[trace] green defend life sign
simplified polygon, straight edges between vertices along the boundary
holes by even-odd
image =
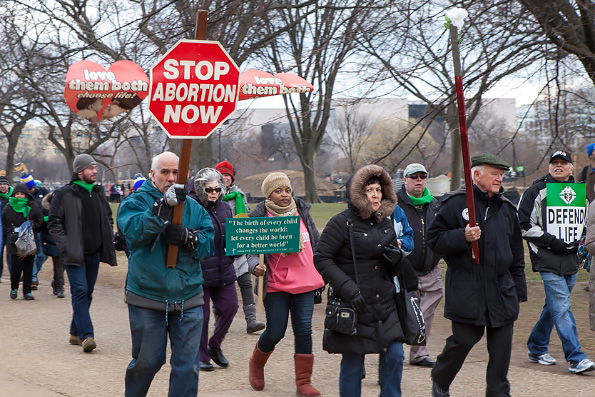
[[[226,221],[226,256],[248,254],[267,254],[274,253],[295,252],[299,252],[300,216],[287,216],[285,217],[256,217],[228,218]]]
[[[578,183],[549,183],[546,185],[547,193],[546,201],[547,205],[546,211],[547,219],[547,232],[564,241],[570,243],[580,240],[582,236],[586,213],[586,185]]]

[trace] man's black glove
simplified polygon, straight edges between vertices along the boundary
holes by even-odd
[[[165,229],[165,233],[164,235],[166,243],[173,245],[181,246],[185,245],[188,241],[188,229],[182,225],[168,224]]]
[[[364,299],[360,291],[359,291],[351,297],[349,301],[350,303],[354,308],[357,312],[362,312],[364,309],[366,304]]]
[[[553,252],[559,254],[560,254],[568,252],[567,246],[565,242],[559,239],[555,238],[551,242],[550,246]]]
[[[173,207],[184,202],[188,193],[184,184],[175,184],[170,186],[164,194],[164,203],[170,207]]]

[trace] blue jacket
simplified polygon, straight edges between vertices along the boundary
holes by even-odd
[[[178,260],[175,268],[166,268],[167,245],[164,239],[164,230],[167,222],[151,212],[151,207],[155,201],[164,195],[148,179],[143,185],[121,204],[118,214],[118,225],[123,232],[130,252],[126,290],[143,298],[165,303],[181,303],[202,293],[203,287],[203,277],[199,260],[212,256],[214,252],[214,230],[210,217],[203,207],[190,197],[185,200],[182,225],[200,231],[200,240],[196,249],[192,251],[179,247]]]
[[[403,210],[397,205],[395,208],[393,215],[393,223],[396,235],[398,240],[401,240],[401,249],[407,253],[413,252],[414,246],[413,229],[409,226],[407,218]]]

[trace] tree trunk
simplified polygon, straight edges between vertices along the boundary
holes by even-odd
[[[306,194],[305,201],[309,203],[319,203],[321,202],[320,198],[318,194],[315,161],[315,154],[312,154],[301,160],[304,174],[304,186]]]

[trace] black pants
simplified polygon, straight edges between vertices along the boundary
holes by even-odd
[[[513,330],[513,323],[500,327],[495,328],[459,323],[452,321],[452,335],[447,340],[444,348],[432,370],[431,377],[441,389],[448,389],[462,366],[469,352],[482,337],[485,329],[487,329],[487,346],[489,357],[487,369],[487,381],[486,396],[510,396],[510,384],[507,379],[511,353]]]
[[[16,255],[11,255],[11,289],[13,290],[18,289],[21,273],[23,274],[23,295],[31,292],[32,277],[33,267],[35,255],[31,255],[21,258]]]

